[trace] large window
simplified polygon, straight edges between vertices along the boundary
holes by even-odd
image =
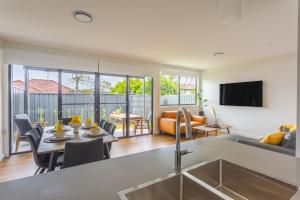
[[[164,74],[160,74],[160,105],[166,106],[167,105],[195,105],[196,103],[197,83],[197,79],[193,77],[183,76],[177,76]]]
[[[135,77],[127,75],[112,75],[88,72],[54,69],[32,67],[19,65],[10,65],[10,91],[11,95],[10,102],[10,117],[11,121],[10,138],[10,154],[18,153],[30,150],[30,145],[24,140],[20,140],[20,134],[16,125],[13,119],[20,114],[27,114],[33,124],[40,123],[44,126],[54,126],[58,119],[70,117],[74,115],[80,115],[83,121],[88,117],[97,123],[102,119],[115,123],[117,127],[114,134],[118,137],[126,137],[145,134],[152,133],[152,77]]]

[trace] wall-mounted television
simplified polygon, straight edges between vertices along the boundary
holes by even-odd
[[[241,106],[258,107],[262,107],[263,105],[263,81],[254,81],[250,82],[244,82],[234,83],[220,84],[220,105]]]

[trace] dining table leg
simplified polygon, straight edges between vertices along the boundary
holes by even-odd
[[[51,152],[49,161],[48,166],[48,171],[54,171],[55,170],[55,166],[57,161],[57,156],[58,156],[57,152]]]
[[[112,158],[110,156],[109,146],[107,142],[105,145],[104,143],[104,148],[107,150],[105,151],[107,155],[105,155],[106,160],[107,159],[108,159]]]

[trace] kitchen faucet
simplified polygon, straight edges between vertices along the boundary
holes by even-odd
[[[176,173],[179,173],[181,170],[181,156],[192,152],[190,152],[186,150],[181,150],[180,145],[180,135],[181,137],[180,130],[181,117],[182,113],[183,113],[185,124],[185,128],[186,138],[192,138],[192,130],[189,113],[186,108],[182,107],[178,110],[176,120],[176,141],[175,160],[175,169]]]

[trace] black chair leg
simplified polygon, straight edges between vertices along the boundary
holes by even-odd
[[[46,168],[42,168],[39,174],[43,174],[45,172]]]
[[[39,166],[38,168],[35,172],[34,175],[37,175],[39,172],[41,168]]]

